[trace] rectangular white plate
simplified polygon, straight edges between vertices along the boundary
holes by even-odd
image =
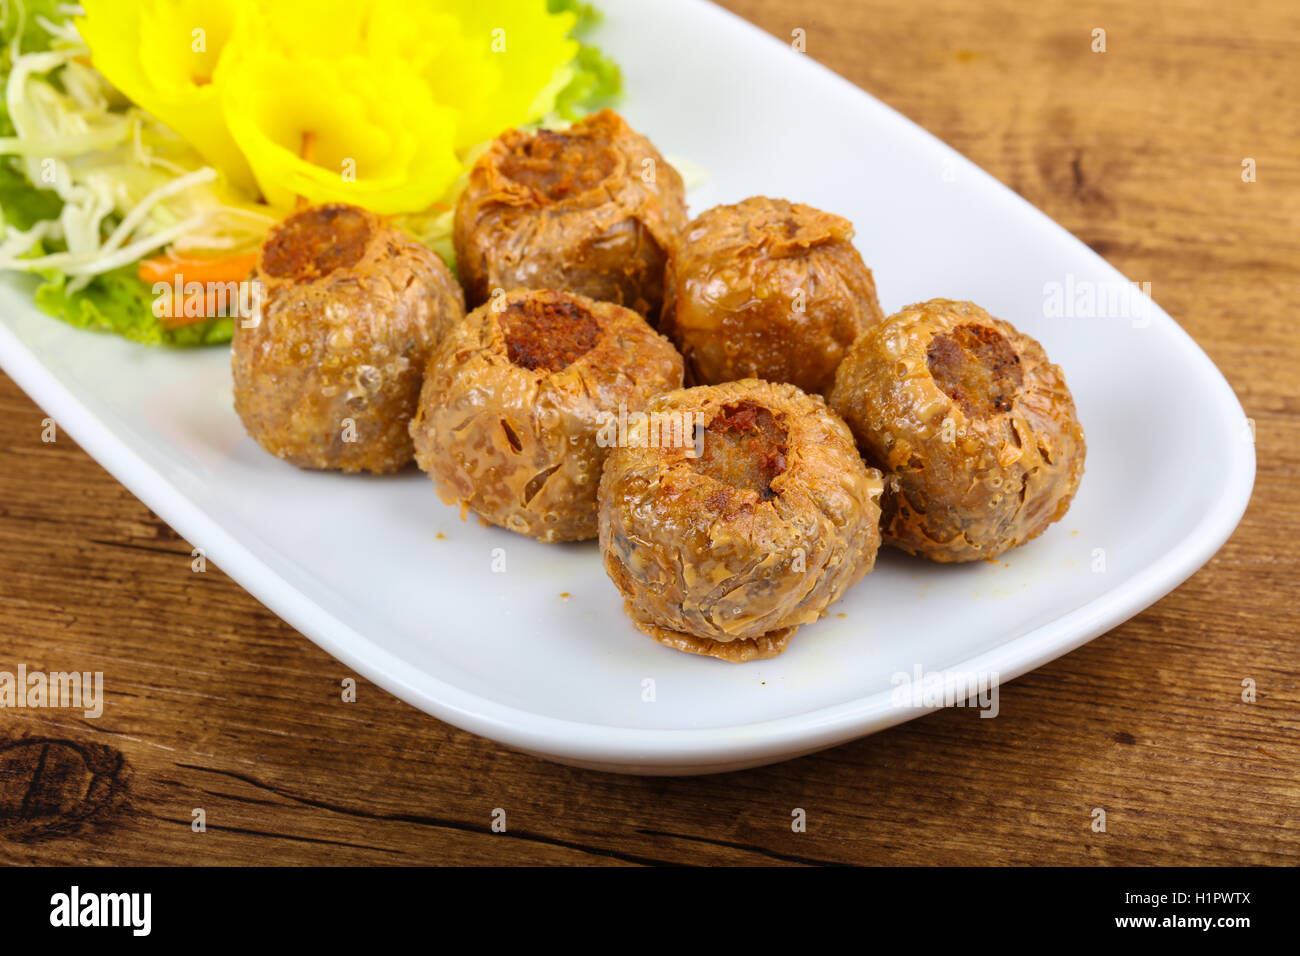
[[[884,551],[876,570],[777,659],[738,666],[677,653],[648,640],[628,623],[594,545],[548,546],[459,519],[416,470],[388,479],[305,473],[264,454],[245,434],[233,410],[227,349],[172,353],[75,330],[35,311],[20,284],[0,285],[0,358],[6,371],[106,469],[265,605],[357,672],[431,715],[516,748],[572,764],[641,773],[700,773],[770,763],[868,734],[926,712],[893,702],[894,674],[951,670],[997,673],[1004,682],[1085,643],[1159,599],[1205,563],[1232,532],[1248,501],[1254,474],[1254,449],[1241,407],[1218,370],[1175,322],[1154,306],[1148,320],[1044,317],[1045,283],[1123,283],[1119,273],[1044,215],[915,125],[819,65],[718,8],[689,0],[609,1],[598,40],[624,67],[628,95],[622,112],[669,156],[683,156],[709,170],[709,181],[691,196],[692,211],[762,193],[804,202],[850,217],[887,312],[935,296],[973,300],[1039,339],[1067,375],[1089,440],[1087,472],[1070,514],[1041,538],[993,563],[945,568]],[[492,551],[504,548],[506,573],[492,572]]]

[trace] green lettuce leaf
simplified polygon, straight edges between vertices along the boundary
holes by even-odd
[[[571,120],[579,118],[587,113],[615,104],[622,91],[622,81],[621,72],[617,64],[596,47],[583,44],[580,48],[573,64],[576,70],[575,76],[557,97],[556,110],[561,116]]]
[[[622,76],[618,65],[597,47],[582,41],[582,37],[601,21],[602,15],[594,6],[581,0],[548,0],[548,9],[553,13],[570,11],[577,14],[577,21],[570,35],[579,40],[579,50],[572,65],[575,72],[570,82],[558,95],[555,109],[558,114],[568,120],[575,120],[588,113],[614,104],[622,93]]]
[[[115,333],[142,344],[184,347],[225,343],[230,341],[233,331],[233,319],[229,317],[209,319],[170,330],[166,329],[152,311],[154,299],[152,288],[135,274],[135,266],[127,266],[98,275],[85,287],[72,294],[66,291],[67,278],[57,271],[42,273],[43,282],[33,295],[36,305],[44,311],[76,327]]]
[[[601,21],[602,15],[596,7],[582,0],[547,0],[548,12],[552,14],[567,12],[574,12],[577,16],[577,20],[571,34],[576,37],[586,33]]]
[[[63,203],[54,191],[35,188],[10,157],[4,157],[0,162],[0,209],[6,222],[20,230],[30,229],[37,221],[57,217],[62,209]]]

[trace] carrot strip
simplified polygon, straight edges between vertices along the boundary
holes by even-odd
[[[210,318],[207,314],[208,290],[215,284],[239,283],[246,279],[256,264],[257,256],[256,252],[221,258],[187,259],[168,254],[141,261],[137,269],[138,277],[148,284],[163,283],[168,286],[168,297],[172,299],[173,285],[181,284],[181,295],[169,303],[171,314],[159,317],[164,327],[169,330]],[[191,303],[198,303],[197,314],[191,314]]]
[[[171,283],[179,276],[183,282],[236,282],[245,279],[256,264],[257,252],[219,258],[181,258],[168,254],[140,261],[137,272],[139,278],[148,283],[165,282]]]

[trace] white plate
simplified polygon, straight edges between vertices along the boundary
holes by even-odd
[[[522,750],[577,765],[642,773],[701,773],[770,763],[860,737],[926,712],[894,701],[894,674],[953,670],[999,674],[1004,682],[1074,649],[1158,600],[1213,556],[1242,515],[1253,483],[1254,451],[1240,404],[1210,360],[1168,316],[1154,307],[1146,325],[1120,318],[1046,318],[1044,284],[1124,282],[1113,268],[1031,206],[931,136],[847,82],[722,10],[688,0],[603,3],[608,15],[598,40],[625,67],[627,118],[665,151],[705,166],[711,179],[690,198],[694,210],[756,194],[784,196],[843,214],[856,223],[858,246],[876,275],[886,311],[935,296],[974,300],[1039,339],[1065,371],[1089,439],[1087,474],[1069,515],[1046,534],[997,563],[943,568],[889,552],[826,620],[801,630],[783,657],[739,666],[672,652],[632,628],[593,545],[547,546],[468,521],[440,503],[417,471],[384,480],[302,472],[265,455],[245,434],[232,409],[227,349],[170,353],[75,330],[36,312],[18,286],[0,286],[0,346],[5,370],[106,469],[259,600],[356,672],[442,720]],[[496,548],[505,550],[506,573],[491,571]]]

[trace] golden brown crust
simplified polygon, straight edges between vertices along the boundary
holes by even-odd
[[[235,408],[250,435],[267,451],[300,467],[327,470],[392,472],[410,463],[414,450],[406,427],[415,410],[423,368],[434,345],[464,314],[463,292],[438,255],[367,211],[337,203],[300,210],[272,229],[260,253],[252,278],[261,288],[262,310],[255,322],[236,321],[232,350]]]
[[[417,414],[410,427],[419,466],[429,474],[442,501],[471,509],[489,522],[549,543],[596,537],[596,490],[608,448],[600,428],[623,407],[629,414],[641,410],[655,396],[682,384],[682,362],[672,345],[632,310],[563,292],[516,290],[474,310],[431,356]],[[564,317],[577,325],[585,316],[595,323],[597,335],[571,334],[569,349],[548,351],[546,362],[534,363],[538,349],[512,349],[509,334],[513,326],[521,335],[549,334],[537,316]]]
[[[782,435],[774,444],[764,425],[755,421],[753,455],[781,452],[777,466],[759,471],[771,495],[745,481],[740,488],[721,479],[716,468],[702,466],[697,446],[654,447],[636,439],[610,453],[600,485],[600,544],[608,574],[625,597],[628,613],[642,630],[678,649],[734,660],[778,654],[798,626],[815,621],[872,567],[879,542],[880,474],[862,463],[846,426],[817,398],[790,385],[751,380],[673,391],[649,403],[648,416],[694,415],[706,446],[715,421],[754,417],[746,410],[751,403],[770,411]],[[755,474],[738,458],[749,451],[730,450],[732,474]]]
[[[718,206],[700,215],[687,228],[668,265],[661,329],[675,341],[687,362],[688,381],[705,385],[750,377],[793,383],[808,392],[822,393],[831,386],[835,369],[857,336],[883,318],[871,273],[852,244],[853,226],[844,218],[781,199],[754,197],[733,205]]]
[[[460,275],[472,307],[487,301],[495,289],[560,289],[623,305],[656,322],[662,301],[664,264],[686,220],[685,194],[681,177],[646,138],[632,130],[617,114],[605,109],[562,131],[504,132],[475,164],[457,206],[453,235]]]
[[[722,641],[669,630],[636,619],[633,614],[631,601],[625,601],[625,609],[638,629],[661,644],[682,652],[711,657],[732,663],[743,663],[751,660],[775,658],[783,653],[798,628],[794,627],[783,628],[754,638],[744,638]]]
[[[904,308],[865,333],[842,363],[828,400],[851,427],[866,460],[886,472],[883,530],[887,542],[938,562],[956,562],[992,558],[1035,537],[1065,514],[1081,479],[1086,451],[1085,437],[1063,376],[1036,341],[971,303],[937,299]]]

